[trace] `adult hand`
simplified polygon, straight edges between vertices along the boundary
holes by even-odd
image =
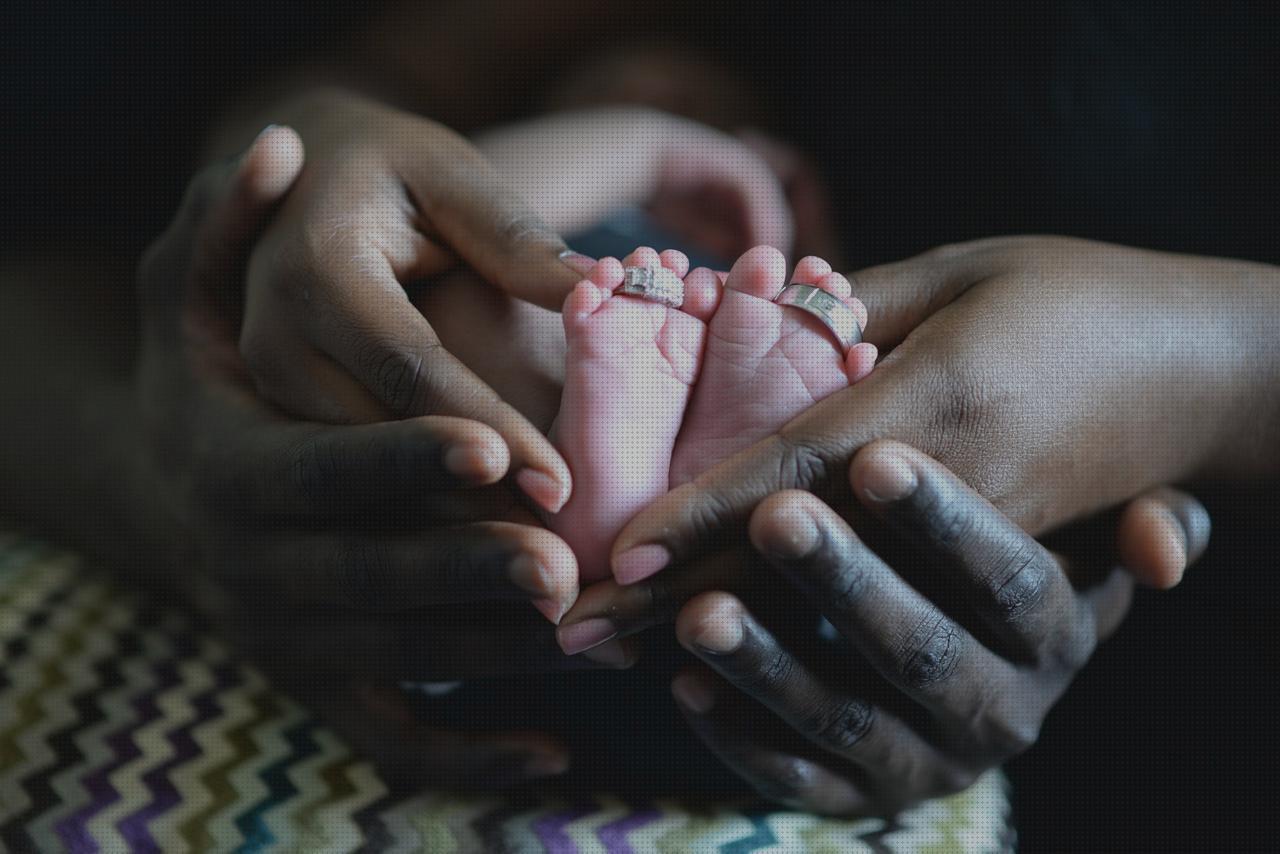
[[[564,769],[564,748],[544,734],[453,734],[416,724],[391,694],[367,684],[578,667],[555,651],[551,627],[527,605],[531,599],[554,620],[576,596],[577,569],[569,547],[537,524],[477,521],[518,512],[516,495],[498,479],[507,466],[507,444],[491,426],[459,418],[434,415],[372,425],[331,426],[286,419],[258,397],[237,347],[235,294],[257,234],[302,169],[302,142],[289,128],[266,130],[240,161],[208,170],[194,181],[171,228],[150,248],[138,272],[144,339],[135,377],[135,397],[142,429],[131,432],[129,499],[155,573],[181,590],[282,680],[390,771],[456,783],[493,783]]]
[[[867,339],[892,351],[867,379],[822,401],[764,440],[673,491],[634,518],[614,544],[614,576],[625,584],[709,550],[717,533],[731,539],[763,497],[784,489],[840,489],[834,478],[856,449],[877,438],[898,438],[939,460],[1033,535],[1117,504],[1157,485],[1198,477],[1264,476],[1276,470],[1280,421],[1274,390],[1280,382],[1280,276],[1274,268],[1249,263],[1164,254],[1062,238],[1005,238],[936,250],[921,257],[855,274],[855,288],[871,310]]]
[[[411,306],[403,285],[437,275],[462,263],[515,297],[556,307],[581,276],[559,259],[565,244],[513,194],[473,145],[441,125],[345,94],[325,91],[303,98],[279,111],[299,130],[308,147],[308,166],[251,253],[240,349],[259,391],[293,415],[337,424],[427,415],[452,415],[487,423],[505,442],[518,485],[541,506],[554,513],[567,499],[571,486],[569,471],[546,437],[443,348],[431,325]]]
[[[1109,565],[1075,566],[1044,548],[934,460],[900,443],[881,440],[855,455],[848,474],[859,503],[895,531],[900,559],[889,563],[866,545],[834,510],[810,493],[787,490],[759,504],[749,520],[750,542],[770,566],[799,588],[840,636],[829,643],[797,631],[794,608],[776,625],[730,592],[702,593],[683,606],[675,624],[681,643],[703,662],[677,675],[672,690],[694,730],[726,763],[765,796],[800,810],[840,815],[891,813],[921,800],[958,791],[1035,741],[1045,715],[1127,608],[1131,587],[1127,574]],[[1151,497],[1175,517],[1203,517],[1203,509],[1189,496],[1167,491]],[[1187,552],[1194,556],[1204,545],[1203,526],[1182,532]],[[1068,581],[1067,569],[1099,581],[1081,592]]]

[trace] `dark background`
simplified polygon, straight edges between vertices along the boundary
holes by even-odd
[[[673,36],[734,66],[775,106],[775,128],[810,150],[831,181],[852,266],[890,260],[945,242],[1008,232],[1066,233],[1144,246],[1280,262],[1280,63],[1280,16],[1266,5],[960,4],[943,12],[935,4],[739,3],[725,9],[704,4],[673,26]],[[1271,496],[1205,495],[1216,525],[1210,552],[1175,592],[1140,595],[1131,618],[1098,655],[1049,719],[1040,744],[1009,768],[1024,850],[1210,849],[1270,848],[1277,756],[1271,683],[1276,680],[1277,501]],[[104,250],[128,259],[161,229],[176,206],[215,106],[273,67],[338,49],[369,12],[361,4],[191,3],[56,2],[6,5],[3,32],[3,221],[5,256]]]

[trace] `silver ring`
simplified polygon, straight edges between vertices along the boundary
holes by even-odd
[[[633,267],[625,267],[624,278],[620,289],[621,293],[660,303],[672,308],[680,308],[684,300],[684,283],[675,273],[665,268]]]
[[[840,345],[843,353],[847,355],[850,350],[862,340],[861,330],[854,312],[837,297],[815,286],[804,284],[794,284],[788,286],[773,300],[776,304],[795,307],[807,312],[816,317],[833,333]]]

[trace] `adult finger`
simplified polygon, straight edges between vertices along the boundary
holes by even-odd
[[[933,459],[901,443],[881,439],[860,450],[850,465],[850,481],[857,498],[920,548],[920,571],[915,574],[926,578],[940,574],[966,598],[968,606],[1006,646],[1006,655],[1031,657],[1033,661],[1064,661],[1074,670],[1091,657],[1097,638],[1092,614],[1078,596],[1053,555],[997,509]],[[814,502],[806,502],[802,512],[812,512]]]
[[[1208,546],[1212,522],[1203,504],[1187,493],[1168,487],[1160,487],[1138,497],[1128,504],[1121,515],[1116,535],[1121,564],[1145,585],[1167,590],[1179,583],[1186,569],[1200,557]]]
[[[751,540],[782,574],[806,593],[817,608],[845,639],[849,640],[890,684],[931,712],[950,732],[965,733],[981,744],[995,745],[1006,755],[1032,744],[1036,735],[1018,730],[1018,725],[1038,724],[1038,719],[1004,708],[1020,675],[1016,665],[996,655],[958,621],[942,611],[878,558],[829,507],[808,493],[786,491],[762,503],[752,518]]]
[[[460,504],[456,490],[496,483],[507,470],[507,446],[491,427],[466,419],[434,416],[374,424],[333,427],[314,424],[256,420],[239,431],[226,433],[237,438],[207,453],[197,479],[203,498],[211,504],[255,518],[293,518],[306,520],[365,519],[396,509],[421,509],[430,499]]]
[[[324,283],[325,291],[341,301],[335,312],[315,318],[310,340],[350,371],[396,419],[424,415],[451,415],[486,423],[501,435],[509,449],[518,484],[547,512],[557,512],[567,499],[572,486],[568,467],[547,437],[441,345],[437,335],[423,316],[413,307],[386,260],[380,253],[350,253],[330,244],[324,253],[308,262],[306,275]]]
[[[371,535],[360,533],[305,533],[289,537],[274,536],[250,548],[249,566],[270,568],[270,575],[288,601],[301,604],[328,603],[368,611],[402,611],[434,605],[500,599],[525,599],[533,601],[555,623],[577,596],[577,565],[569,546],[545,528],[502,522],[480,522],[453,528],[440,528],[409,535]]]
[[[790,744],[785,734],[775,734],[767,724],[761,726],[759,709],[749,707],[742,697],[704,666],[691,666],[678,674],[672,684],[672,692],[690,727],[715,755],[763,797],[800,811],[825,815],[848,816],[876,812],[874,801],[846,774],[838,773]]]
[[[567,655],[576,655],[615,638],[625,638],[661,623],[670,622],[689,599],[707,590],[727,590],[746,592],[768,579],[766,575],[749,567],[748,562],[758,562],[758,558],[746,549],[716,554],[679,572],[661,573],[639,583],[624,586],[607,579],[593,584],[583,590],[560,622],[557,634],[561,646]]]
[[[896,787],[918,792],[965,788],[972,780],[962,768],[948,759],[890,711],[869,701],[865,695],[849,692],[845,684],[825,684],[752,615],[734,596],[719,591],[699,595],[682,610],[675,626],[680,642],[733,685],[770,709],[798,733],[828,753],[862,767],[867,778],[876,781],[896,780]]]

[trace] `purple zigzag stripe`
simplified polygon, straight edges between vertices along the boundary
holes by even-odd
[[[147,827],[150,822],[180,803],[181,795],[170,779],[169,774],[173,769],[198,757],[201,751],[192,734],[197,727],[214,718],[223,710],[215,697],[237,681],[236,668],[229,663],[215,669],[216,677],[214,686],[194,697],[191,702],[197,713],[193,720],[166,735],[175,753],[170,759],[143,775],[142,779],[153,796],[150,802],[120,821],[117,826],[123,836],[130,840],[134,850],[159,851],[160,847],[154,840]]]
[[[109,781],[112,773],[142,755],[133,738],[133,733],[159,717],[161,713],[155,700],[158,696],[179,682],[175,659],[168,659],[155,667],[160,679],[156,685],[132,701],[137,717],[107,737],[106,741],[113,751],[116,759],[82,780],[82,785],[93,799],[90,803],[58,823],[57,828],[59,835],[71,851],[93,851],[99,847],[88,832],[88,825],[92,818],[123,797]]]
[[[594,804],[587,804],[549,815],[533,823],[532,828],[549,854],[575,854],[578,850],[564,830],[565,826],[598,810],[598,806]]]
[[[19,781],[32,803],[22,814],[13,816],[0,827],[0,850],[35,850],[35,846],[27,831],[28,824],[38,815],[57,804],[58,799],[49,782],[59,769],[72,760],[65,759],[60,741],[51,745],[56,757],[53,766]],[[55,608],[70,597],[73,585],[69,584],[52,591],[37,609],[29,613],[23,621],[24,630],[5,645],[6,662],[14,663],[30,653],[30,640],[49,620]],[[0,690],[8,687],[11,681],[0,676]],[[54,734],[66,733],[65,729]]]
[[[645,825],[661,819],[663,814],[660,810],[654,809],[635,811],[615,821],[603,825],[597,830],[597,835],[606,850],[615,854],[633,854],[633,850],[626,839],[628,833]]]

